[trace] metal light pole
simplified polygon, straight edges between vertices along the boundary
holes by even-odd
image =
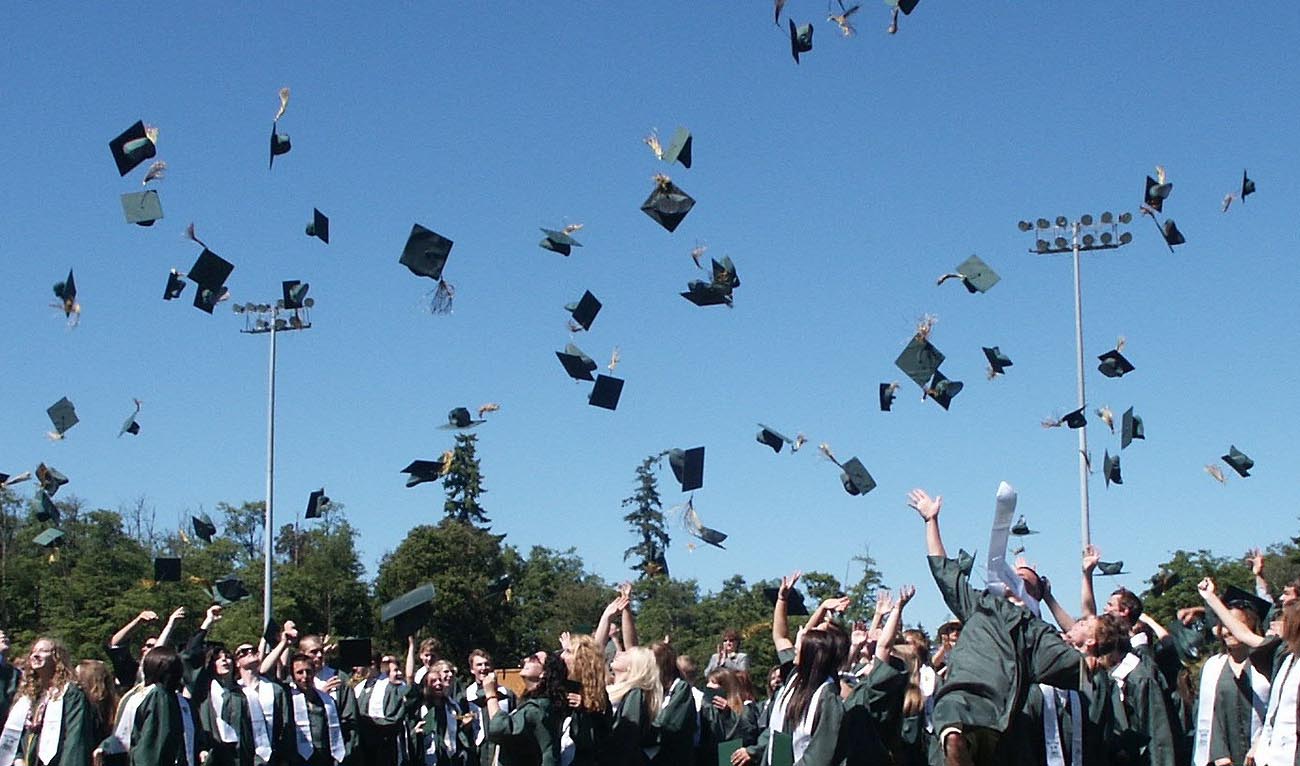
[[[306,298],[307,284],[298,282],[284,282],[284,297],[273,304],[237,304],[233,306],[234,313],[245,315],[245,327],[241,332],[248,334],[270,334],[270,350],[268,376],[266,493],[265,505],[263,550],[264,556],[263,611],[263,625],[269,624],[272,618],[272,561],[273,539],[275,414],[277,344],[276,339],[278,333],[296,330],[305,330],[311,327],[308,310],[314,305],[314,299]],[[288,318],[282,318],[280,314],[288,312]]]
[[[1029,253],[1044,255],[1071,252],[1073,267],[1075,336],[1076,344],[1076,366],[1077,408],[1082,409],[1086,407],[1080,269],[1080,252],[1116,249],[1133,241],[1131,233],[1119,231],[1119,226],[1129,224],[1133,218],[1128,211],[1117,216],[1105,211],[1096,222],[1091,215],[1087,214],[1072,222],[1064,216],[1057,216],[1054,223],[1040,217],[1035,223],[1020,220],[1019,227],[1023,232],[1035,231],[1035,246]],[[1081,539],[1084,547],[1091,544],[1088,478],[1089,474],[1086,425],[1078,429],[1078,445]]]

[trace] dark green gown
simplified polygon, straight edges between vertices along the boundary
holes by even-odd
[[[834,687],[821,694],[817,704],[810,741],[801,758],[795,760],[795,766],[838,766],[845,763],[845,744],[841,742],[841,737],[845,715],[845,708],[838,695],[838,682]],[[773,729],[781,723],[770,720],[770,726],[761,733],[756,744],[746,749],[759,764],[763,763]]]
[[[700,738],[697,761],[702,764],[710,764],[716,759],[717,747],[720,743],[735,740],[741,740],[744,746],[756,745],[759,732],[756,707],[751,704],[744,705],[738,714],[730,708],[717,708],[706,698],[700,709]]]
[[[873,766],[890,763],[894,752],[901,747],[902,710],[908,679],[906,667],[902,660],[892,657],[887,662],[876,662],[843,701],[844,712],[841,740],[846,763],[852,766]]]
[[[608,704],[604,711],[592,711],[582,707],[568,709],[567,713],[569,720],[569,736],[575,745],[572,766],[598,766],[601,762],[601,756],[610,734],[611,718]]]
[[[1210,763],[1222,758],[1229,758],[1234,765],[1244,763],[1245,756],[1251,745],[1251,734],[1253,690],[1245,668],[1239,677],[1234,676],[1230,664],[1225,664],[1219,674],[1216,686],[1209,746],[1209,759]],[[1267,678],[1271,668],[1256,666],[1250,668],[1255,673],[1264,673]]]
[[[5,659],[0,657],[0,726],[7,718],[9,709],[12,701],[16,695],[21,676],[19,669]]]
[[[1108,757],[1104,741],[1106,720],[1108,713],[1105,695],[1099,705],[1096,699],[1097,689],[1091,684],[1085,684],[1078,692],[1080,709],[1072,716],[1068,710],[1068,695],[1058,695],[1056,707],[1056,722],[1063,753],[1063,762],[1068,766],[1073,763],[1073,726],[1079,721],[1082,725],[1082,766],[1108,766]],[[1030,688],[1025,705],[1015,719],[1013,726],[1000,742],[1002,757],[1005,762],[1019,766],[1047,766],[1046,741],[1043,718],[1044,710],[1043,690],[1036,684]]]
[[[187,764],[182,709],[175,695],[158,686],[153,686],[136,709],[128,754],[130,766],[170,766]],[[196,724],[194,736],[198,737],[198,728]]]
[[[90,766],[92,752],[97,742],[93,737],[94,718],[87,698],[80,688],[70,683],[66,688],[63,697],[62,718],[58,750],[54,758],[43,766]],[[29,766],[36,766],[42,763],[38,758],[39,738],[34,736],[24,736],[21,745],[23,756]]]
[[[487,737],[498,745],[498,759],[500,766],[559,766],[560,735],[559,728],[563,711],[555,711],[549,699],[531,698],[522,700],[518,708],[508,713],[500,713],[489,720]]]
[[[617,706],[611,717],[609,735],[602,750],[600,763],[604,766],[644,766],[650,762],[644,750],[657,745],[658,734],[649,715],[643,691],[639,689],[631,689]]]
[[[429,747],[433,742],[437,742],[436,766],[465,766],[478,761],[474,756],[473,731],[472,726],[457,725],[454,748],[447,748],[444,741],[447,723],[444,707],[429,704],[416,689],[415,695],[408,691],[405,698],[404,713],[410,725],[407,729],[407,763],[413,766],[423,766],[426,762],[426,755]],[[448,698],[443,704],[452,707],[452,715],[459,715],[460,707]],[[423,721],[423,733],[415,734],[415,724]],[[422,717],[420,709],[427,707]]]
[[[698,724],[695,700],[689,684],[679,679],[665,693],[664,703],[654,721],[654,727],[658,731],[659,749],[651,759],[651,763],[661,766],[673,766],[688,765],[693,762],[695,736]]]
[[[462,709],[476,715],[474,738],[478,763],[484,766],[492,766],[498,745],[486,737],[487,726],[486,711],[486,703],[480,684],[473,682],[458,692],[448,691],[448,695],[455,699]],[[504,707],[508,710],[514,710],[518,705],[518,698],[512,691],[503,687],[498,687],[497,693],[505,703]],[[482,733],[481,742],[479,735],[480,731]],[[414,686],[419,687],[418,683]]]
[[[375,766],[389,766],[397,762],[399,749],[404,747],[404,723],[403,719],[404,691],[415,687],[390,685],[385,686],[382,714],[381,718],[371,718],[368,713],[373,690],[377,683],[377,679],[371,679],[365,683],[356,695],[357,716],[358,758],[359,763]]]
[[[1112,764],[1132,764],[1136,766],[1178,766],[1170,716],[1163,690],[1157,678],[1144,663],[1139,662],[1123,681],[1115,681],[1112,691],[1112,703],[1116,731],[1112,739],[1119,745],[1118,752],[1112,752]]]

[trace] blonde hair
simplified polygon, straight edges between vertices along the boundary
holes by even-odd
[[[646,703],[648,716],[652,718],[657,715],[662,704],[664,691],[660,678],[659,665],[653,652],[645,647],[637,646],[628,649],[621,654],[628,667],[627,677],[623,681],[614,683],[607,690],[610,701],[615,704],[620,703],[627,694],[634,689],[641,689]]]
[[[571,637],[570,644],[572,655],[572,671],[569,679],[579,681],[582,686],[583,707],[592,712],[603,712],[609,703],[606,688],[606,663],[604,654],[590,635],[581,634]]]
[[[922,663],[919,659],[916,646],[908,641],[892,646],[892,654],[903,661],[907,670],[907,685],[903,699],[902,715],[906,717],[920,714],[925,708],[925,698],[920,685]]]
[[[39,637],[32,643],[32,649],[43,641],[51,644],[51,653],[50,660],[55,667],[49,688],[53,690],[60,690],[75,679],[75,673],[72,667],[70,653],[67,647],[59,640],[48,637]],[[39,685],[39,681],[35,672],[24,672],[19,689],[19,694],[28,697],[34,701],[38,700],[45,688]]]

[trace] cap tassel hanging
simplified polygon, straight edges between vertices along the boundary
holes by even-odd
[[[1107,406],[1104,405],[1095,411],[1097,416],[1107,425],[1111,433],[1113,434],[1115,430],[1114,425],[1114,416],[1112,410]]]
[[[185,233],[185,237],[199,244],[207,250],[208,246],[196,236],[195,224],[192,221],[186,228]]]
[[[272,122],[277,122],[285,114],[290,97],[290,87],[281,87],[278,92],[279,96],[280,104],[279,108]]]
[[[501,407],[500,403],[490,402],[482,405],[477,408],[477,413],[480,419],[487,413],[500,411]]]
[[[1204,469],[1213,479],[1222,484],[1227,484],[1227,477],[1223,471],[1217,465],[1211,464],[1207,464]]]
[[[440,279],[437,287],[433,294],[429,307],[432,314],[439,315],[451,314],[455,295],[455,288],[452,284]]]
[[[704,268],[701,261],[702,257],[707,250],[707,245],[697,242],[696,246],[691,250],[690,255],[695,264],[698,269],[702,269]]]
[[[797,452],[807,441],[806,435],[802,433],[797,433],[794,441],[791,446],[791,452]]]
[[[611,355],[611,360],[607,367],[610,373],[613,373],[616,369],[620,361],[621,357],[620,349],[617,346],[613,348]]]
[[[823,442],[819,444],[818,450],[822,456],[837,466],[842,468],[841,464],[833,454],[828,444]]]
[[[651,133],[642,140],[652,151],[658,159],[662,160],[664,153],[663,148],[656,129],[652,129]]]
[[[844,37],[850,37],[854,35],[856,31],[849,19],[855,13],[861,8],[860,4],[845,9],[842,3],[840,5],[842,13],[837,15],[828,15],[828,20],[836,24]]]
[[[163,180],[167,167],[167,162],[159,160],[152,163],[142,181],[142,185],[146,185],[152,181],[157,180]]]

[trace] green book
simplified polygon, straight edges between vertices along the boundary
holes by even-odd
[[[736,751],[743,748],[743,740],[739,739],[733,739],[718,744],[718,757],[717,762],[718,766],[730,766],[732,754]]]
[[[770,766],[793,766],[794,762],[792,734],[773,731],[770,736],[768,745],[771,755]]]

